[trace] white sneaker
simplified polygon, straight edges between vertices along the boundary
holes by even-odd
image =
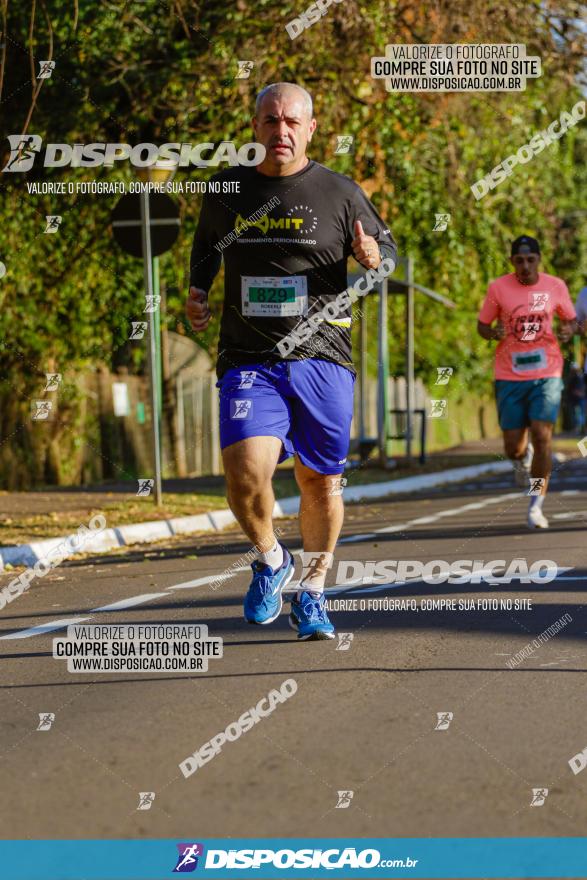
[[[521,488],[525,488],[529,485],[530,479],[530,474],[534,451],[531,441],[528,442],[528,443],[526,452],[523,459],[519,460],[513,462],[514,474],[516,484]]]
[[[545,529],[549,528],[549,523],[539,506],[534,506],[529,509],[527,523],[529,529]]]

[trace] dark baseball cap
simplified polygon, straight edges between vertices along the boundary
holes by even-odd
[[[532,237],[523,235],[518,237],[517,239],[512,242],[511,249],[511,256],[521,253],[534,253],[540,255],[540,247],[538,241]]]

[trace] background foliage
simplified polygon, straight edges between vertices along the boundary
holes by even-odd
[[[284,25],[305,10],[303,3],[263,0],[197,4],[194,0],[114,2],[83,0],[2,0],[2,71],[0,77],[3,165],[8,155],[6,133],[38,133],[46,143],[250,141],[255,92],[269,82],[285,80],[303,84],[314,96],[318,129],[311,157],[359,181],[389,223],[403,253],[415,257],[416,280],[449,296],[459,305],[453,313],[417,298],[417,372],[427,381],[439,364],[453,364],[461,392],[484,394],[491,382],[490,349],[475,333],[476,314],[490,278],[508,271],[509,241],[522,232],[534,234],[543,242],[544,269],[563,276],[575,296],[587,276],[587,235],[585,221],[587,124],[579,124],[477,203],[469,186],[583,97],[585,32],[578,23],[586,8],[574,1],[472,0],[434,3],[345,0],[329,7],[323,19],[291,42]],[[119,251],[109,232],[110,212],[118,197],[28,195],[25,182],[48,180],[132,179],[129,163],[116,169],[34,169],[25,175],[1,175],[0,257],[8,268],[0,284],[0,469],[34,467],[37,479],[49,476],[46,443],[38,447],[23,426],[29,398],[39,389],[45,371],[58,370],[69,376],[70,418],[54,429],[52,457],[69,456],[73,424],[83,437],[85,427],[76,392],[77,378],[100,363],[141,368],[139,349],[125,344],[131,319],[142,319],[142,265]],[[542,58],[543,75],[518,94],[392,94],[369,75],[371,55],[382,55],[387,42],[521,42]],[[182,329],[190,245],[200,199],[177,196],[183,224],[179,242],[161,261],[169,327]],[[392,306],[391,370],[401,374],[403,325],[397,301]],[[212,294],[216,317],[201,341],[214,356],[222,291],[219,277]],[[356,149],[353,156],[335,156],[336,134],[354,134]],[[43,235],[46,214],[63,214],[63,223],[57,235]],[[35,80],[39,59],[57,61],[51,80]],[[452,214],[447,232],[432,232],[435,212]],[[239,58],[254,61],[250,79],[235,79]],[[189,174],[205,179],[207,171],[179,170],[179,181]],[[8,439],[20,439],[16,452],[7,453]]]

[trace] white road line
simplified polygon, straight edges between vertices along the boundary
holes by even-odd
[[[150,593],[124,599],[105,606],[101,606],[90,610],[93,612],[106,612],[120,610],[138,605],[143,604],[153,599],[165,596],[167,595],[167,590],[166,592]]]
[[[488,505],[498,503],[503,500],[526,497],[520,492],[514,492],[488,498],[482,501],[470,503],[456,508],[451,508],[443,510],[425,517],[419,517],[400,524],[381,528],[369,533],[356,536],[350,536],[340,539],[338,544],[351,543],[361,540],[369,540],[381,534],[387,534],[404,531],[415,525],[433,523],[445,517],[455,516],[468,511],[482,509]]]
[[[579,510],[579,511],[560,513],[552,514],[551,519],[568,520],[587,516],[587,510]]]
[[[205,585],[219,578],[222,578],[222,574],[217,575],[212,575],[199,578],[186,582],[181,583],[167,588],[167,591],[190,589],[194,587]],[[237,569],[233,569],[232,572],[235,573],[245,570],[249,566],[243,566]],[[232,575],[228,575],[224,580],[229,580]]]
[[[1,636],[0,639],[5,640],[22,639],[64,628],[71,624],[76,624],[91,619],[90,617],[80,617],[74,618],[72,617],[50,622],[36,626],[10,634]]]

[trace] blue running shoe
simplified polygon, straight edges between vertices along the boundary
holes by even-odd
[[[298,640],[316,640],[333,639],[335,635],[335,628],[329,620],[325,606],[325,598],[323,593],[319,598],[315,598],[306,591],[302,591],[299,601],[296,594],[291,601],[291,612],[289,618],[290,627],[298,631]]]
[[[253,579],[244,600],[244,615],[246,622],[263,625],[271,623],[279,616],[282,606],[282,591],[294,575],[294,560],[287,548],[283,547],[284,560],[281,567],[274,571],[271,567],[258,560],[252,562]]]

